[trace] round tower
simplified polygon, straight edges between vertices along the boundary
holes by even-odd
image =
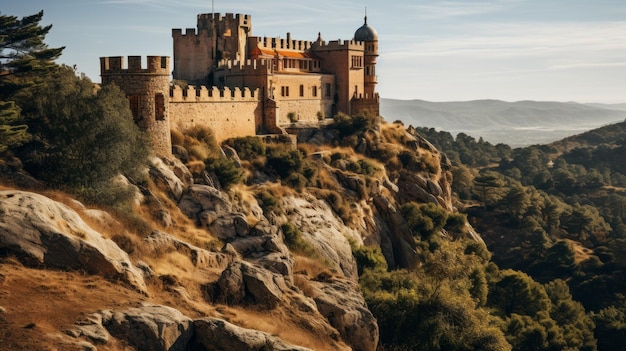
[[[357,29],[354,35],[354,40],[364,42],[364,57],[363,62],[364,68],[364,97],[370,99],[375,97],[377,78],[375,68],[378,55],[378,35],[376,30],[367,24],[367,16],[365,16],[363,25]]]
[[[124,68],[124,57],[100,57],[102,85],[116,83],[129,99],[130,108],[136,123],[150,135],[154,152],[158,156],[171,156],[171,140],[169,116],[169,81],[170,77],[169,56],[147,56],[147,68],[142,68],[141,56],[128,56],[128,67]]]

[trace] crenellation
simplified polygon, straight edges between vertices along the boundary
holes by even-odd
[[[146,68],[143,68],[142,63],[142,56],[127,56],[128,64],[125,68],[124,61],[124,57],[120,56],[116,56],[114,57],[101,57],[101,75],[105,76],[108,75],[145,74],[170,75],[169,68],[169,57],[165,56],[147,56],[147,64]]]
[[[286,39],[278,37],[256,37],[259,48],[271,49],[288,50],[301,51],[305,51],[311,48],[313,42],[305,40],[296,40]]]
[[[221,89],[216,86],[209,87],[205,86],[188,86],[184,88],[178,85],[170,86],[169,97],[169,103],[176,103],[203,102],[249,102],[253,101],[260,102],[259,97],[259,89],[252,90],[248,87],[242,88],[237,87],[233,88],[225,87]]]

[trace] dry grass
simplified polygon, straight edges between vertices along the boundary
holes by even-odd
[[[278,309],[267,311],[257,311],[235,307],[224,310],[224,318],[236,325],[246,328],[260,330],[281,338],[287,342],[320,351],[346,351],[351,349],[343,343],[339,343],[332,339],[331,331],[327,326],[319,324],[314,320],[324,317],[312,315],[304,316],[300,313],[295,315],[288,310]]]
[[[300,255],[294,255],[295,261],[294,267],[293,269],[295,273],[303,274],[312,279],[319,279],[322,277],[330,277],[334,275],[326,264],[318,259],[308,257]]]
[[[125,309],[138,304],[145,296],[110,282],[99,276],[88,276],[75,272],[66,272],[28,268],[24,267],[16,261],[5,258],[0,264],[0,304],[6,311],[0,318],[0,343],[3,349],[19,351],[24,350],[73,350],[72,346],[66,343],[79,341],[66,336],[51,338],[51,334],[59,334],[59,331],[65,330],[87,314],[103,309]],[[97,346],[99,350],[116,350],[120,346],[113,340],[110,344]]]
[[[408,140],[406,134],[406,129],[403,125],[395,123],[392,124],[388,123],[381,123],[380,126],[381,130],[381,134],[384,142],[391,143],[406,144],[407,140]]]

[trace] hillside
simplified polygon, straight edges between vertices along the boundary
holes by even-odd
[[[38,188],[30,191],[14,186],[30,176],[18,163],[2,163],[4,187],[0,191],[0,263],[2,274],[0,284],[0,342],[14,350],[46,349],[151,350],[225,349],[234,350],[261,349],[269,344],[275,349],[304,350],[376,350],[379,336],[378,327],[358,285],[357,261],[352,253],[365,243],[381,248],[378,255],[391,267],[417,267],[416,244],[399,212],[399,204],[409,202],[432,203],[443,211],[452,211],[446,160],[424,140],[408,135],[400,125],[384,125],[381,130],[361,129],[369,136],[357,145],[338,146],[339,130],[302,130],[299,150],[289,140],[263,145],[258,138],[236,139],[221,148],[228,155],[227,167],[213,165],[198,173],[197,166],[201,161],[186,153],[179,153],[187,165],[176,159],[152,159],[148,171],[149,179],[133,187],[133,205],[122,212],[85,205],[65,193]],[[382,152],[410,152],[430,164],[424,171],[390,170],[373,155]],[[223,171],[232,166],[248,179],[233,186]],[[176,149],[191,151],[189,134]]]
[[[462,102],[431,102],[419,100],[405,100],[381,99],[381,115],[389,119],[391,116],[402,121],[406,124],[422,127],[434,128],[441,131],[448,131],[454,135],[464,133],[477,139],[481,137],[493,144],[502,143],[515,147],[537,144],[545,144],[607,124],[626,120],[626,111],[611,108],[612,106],[596,106],[572,103],[525,101],[509,102],[494,100],[481,100]]]

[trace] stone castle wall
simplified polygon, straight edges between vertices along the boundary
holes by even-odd
[[[178,86],[171,88],[169,107],[171,118],[171,128],[183,131],[197,125],[210,127],[213,131],[218,142],[231,138],[255,135],[263,124],[263,112],[261,99],[257,90],[253,91],[227,88],[221,90],[215,87],[208,89],[204,87],[183,89]]]

